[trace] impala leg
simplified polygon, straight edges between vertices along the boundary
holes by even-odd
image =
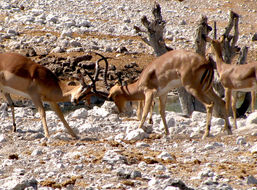
[[[215,101],[212,101],[213,99],[211,91],[213,92],[211,88],[208,92],[206,92],[200,91],[195,88],[187,86],[185,86],[185,89],[195,97],[201,102],[203,103],[206,109],[207,114],[206,119],[206,123],[205,132],[202,138],[203,139],[210,136],[211,121],[212,113],[214,104],[213,102]]]
[[[50,137],[47,125],[46,119],[46,115],[45,110],[43,106],[43,104],[39,96],[40,95],[34,94],[33,95],[32,93],[31,98],[37,109],[40,114],[41,120],[43,125],[45,136],[45,137],[49,138]]]
[[[233,92],[232,95],[232,104],[233,118],[233,126],[236,130],[237,128],[237,121],[236,123],[237,115],[236,108],[237,96],[237,92]]]
[[[232,134],[231,126],[229,122],[228,115],[225,109],[226,104],[219,96],[218,97],[216,93],[214,93],[213,89],[211,89],[206,93],[210,100],[215,103],[214,105],[214,109],[217,115],[217,117],[223,118],[225,121],[224,127],[223,131],[226,131],[228,135]]]
[[[205,105],[207,114],[206,123],[206,127],[205,132],[202,138],[205,139],[207,136],[208,138],[210,134],[211,122],[212,115],[214,103],[212,102],[211,104],[207,104]]]
[[[138,101],[137,112],[137,119],[140,121],[142,117],[142,112],[144,104],[144,101],[142,100],[140,101]],[[150,109],[150,111],[149,122],[147,123],[152,124],[153,124],[152,116],[155,103],[156,102],[152,101],[152,105]]]
[[[68,131],[69,134],[74,137],[78,139],[78,137],[72,129],[71,127],[70,129],[70,127],[65,119],[61,110],[58,104],[54,102],[50,102],[51,107],[55,112],[60,119],[64,125],[64,126]]]
[[[251,105],[251,111],[254,112],[255,108],[256,96],[256,92],[255,91],[251,91],[252,102]]]
[[[225,98],[226,104],[225,102],[226,107],[226,111],[228,116],[231,115],[228,113],[230,113],[231,99],[232,93],[230,89],[226,88],[225,89]]]
[[[153,99],[154,95],[153,91],[147,91],[145,94],[145,100],[143,112],[141,120],[139,127],[140,128],[142,128],[148,114],[151,106],[152,104]]]
[[[137,116],[137,119],[140,121],[142,117],[142,113],[143,105],[144,101],[140,100],[142,101],[138,101],[137,108],[137,114],[136,112]]]
[[[168,135],[169,135],[169,132],[166,120],[165,110],[167,97],[167,94],[160,96],[159,99],[159,103],[160,101],[159,106],[159,111],[165,128],[165,134]]]
[[[150,111],[149,124],[153,124],[153,121],[152,116],[155,104],[155,102],[153,99],[152,104]]]
[[[11,108],[12,115],[13,125],[13,132],[16,132],[16,126],[15,119],[14,104],[9,93],[4,93],[5,98],[7,99],[8,103]]]

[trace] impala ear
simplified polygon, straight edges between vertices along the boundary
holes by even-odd
[[[222,35],[219,40],[220,43],[223,43],[225,39],[225,35]]]
[[[78,80],[82,86],[83,88],[88,86],[85,82],[83,75],[80,73],[78,75]]]

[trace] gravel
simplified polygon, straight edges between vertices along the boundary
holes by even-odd
[[[211,131],[212,137],[202,140],[205,123],[205,113],[194,112],[191,118],[185,118],[178,112],[166,111],[171,136],[165,137],[160,115],[154,111],[153,118],[153,124],[145,124],[146,131],[137,128],[140,122],[136,120],[135,109],[130,117],[118,114],[115,105],[111,102],[106,102],[100,107],[96,106],[91,109],[85,107],[79,108],[73,107],[74,111],[66,112],[66,120],[79,136],[80,140],[74,140],[65,132],[62,124],[52,110],[47,112],[47,121],[51,135],[49,139],[44,138],[44,134],[39,114],[34,110],[29,102],[26,107],[15,107],[17,129],[16,133],[11,132],[12,127],[11,112],[6,103],[2,103],[0,107],[0,189],[6,190],[13,189],[37,189],[41,190],[62,189],[86,189],[90,190],[99,189],[163,189],[167,190],[190,189],[200,189],[204,190],[217,189],[238,189],[257,190],[257,131],[256,112],[249,114],[247,118],[238,118],[238,129],[233,129],[233,135],[226,135],[221,132],[224,121],[219,118],[213,118]],[[98,0],[91,1],[59,0],[36,0],[30,1],[16,0],[0,2],[0,33],[1,51],[21,51],[32,45],[38,54],[81,52],[91,50],[97,50],[105,52],[118,52],[123,46],[130,52],[153,54],[153,50],[141,41],[133,29],[134,25],[141,26],[140,20],[144,14],[151,18],[152,1]],[[256,30],[257,6],[255,0],[240,4],[236,0],[234,5],[229,1],[200,0],[188,1],[164,1],[160,2],[163,18],[167,21],[165,36],[172,47],[189,49],[193,48],[195,27],[196,22],[201,14],[206,14],[211,22],[215,20],[222,26],[226,23],[231,5],[241,15],[240,20],[242,27],[238,44],[248,46],[250,51],[256,52],[257,44],[252,40]],[[61,107],[66,108],[66,104]]]

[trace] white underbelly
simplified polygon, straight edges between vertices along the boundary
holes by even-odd
[[[241,91],[239,92],[244,92],[257,91],[257,85],[256,83],[253,87],[249,88],[244,88],[236,89],[232,89],[232,92],[236,92]]]
[[[26,93],[12,88],[7,86],[0,86],[0,89],[5,92],[12,94],[13,94],[24,97],[30,99],[30,96]]]
[[[160,95],[166,94],[172,90],[172,89],[181,87],[182,85],[181,80],[179,79],[175,80],[173,80],[168,83],[164,88],[160,88],[160,86],[158,89],[157,96],[162,96]]]

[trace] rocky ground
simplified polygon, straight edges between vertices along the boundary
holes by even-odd
[[[154,125],[146,125],[147,133],[136,128],[139,123],[136,119],[134,111],[130,117],[118,114],[113,103],[107,101],[103,106],[90,109],[86,106],[72,107],[72,111],[66,111],[70,106],[66,104],[61,105],[66,112],[66,118],[71,127],[81,136],[79,140],[71,139],[64,130],[61,123],[52,111],[47,111],[47,121],[51,135],[49,139],[44,138],[42,126],[38,114],[33,107],[30,102],[26,101],[26,107],[15,108],[18,132],[11,133],[11,114],[5,103],[1,103],[0,114],[0,189],[133,189],[252,189],[257,189],[257,116],[255,112],[238,121],[238,129],[233,129],[233,135],[228,136],[220,132],[224,121],[213,117],[211,133],[213,137],[203,140],[201,136],[204,130],[205,118],[205,113],[194,112],[191,118],[183,118],[180,113],[167,112],[167,118],[171,135],[167,137],[163,136],[163,128],[159,114],[153,113]],[[152,49],[143,42],[133,29],[134,25],[141,26],[140,20],[144,14],[152,19],[151,11],[154,1],[140,0],[136,1],[110,0],[87,1],[59,0],[37,0],[31,1],[17,0],[7,1],[0,1],[0,30],[1,52],[14,51],[26,54],[36,61],[48,67],[61,77],[72,78],[79,68],[84,70],[86,65],[90,64],[96,60],[75,63],[76,57],[84,55],[89,51],[96,51],[113,58],[109,60],[112,68],[115,66],[118,71],[123,69],[132,72],[138,72],[154,58]],[[256,0],[243,1],[239,0],[227,1],[219,0],[167,1],[159,1],[161,6],[163,18],[167,22],[165,36],[167,44],[175,49],[183,48],[188,49],[194,49],[194,34],[199,16],[203,14],[207,15],[211,25],[216,19],[218,28],[218,34],[222,33],[228,21],[228,14],[231,9],[240,15],[239,29],[241,34],[238,43],[240,47],[247,45],[249,49],[248,61],[256,60],[257,45],[253,38],[257,31],[257,5]],[[15,97],[17,105],[24,104],[19,97]],[[128,64],[136,67],[131,68]]]

